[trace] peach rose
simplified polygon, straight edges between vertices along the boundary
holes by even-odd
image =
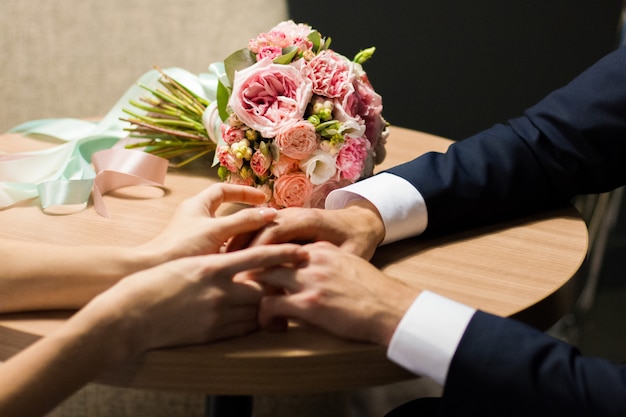
[[[287,124],[279,131],[275,138],[274,143],[282,154],[286,155],[291,158],[299,160],[304,159],[316,150],[318,146],[318,141],[315,127],[308,121],[302,120]]]
[[[281,176],[292,172],[298,169],[298,161],[289,157],[285,155],[280,155],[273,163],[270,169],[272,174],[276,177],[280,177]]]
[[[312,82],[306,74],[308,70],[302,59],[287,65],[272,63],[271,59],[266,58],[253,65],[235,73],[233,89],[229,101],[229,105],[240,120],[249,127],[260,132],[263,137],[273,139],[286,122],[302,119],[308,103],[312,96]]]
[[[274,184],[274,198],[277,205],[284,207],[304,207],[311,195],[313,187],[306,175],[299,173],[289,174],[277,178]]]

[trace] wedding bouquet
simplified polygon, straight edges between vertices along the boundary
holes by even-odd
[[[151,106],[143,107],[150,115],[143,117],[136,114],[128,119],[134,126],[133,135],[149,139],[136,146],[147,146],[146,150],[167,158],[193,151],[192,159],[215,148],[214,160],[220,179],[226,182],[254,186],[266,192],[268,205],[276,208],[293,207],[323,207],[326,196],[330,191],[371,175],[375,164],[381,163],[385,156],[385,143],[388,135],[387,124],[382,115],[382,98],[373,89],[361,64],[373,55],[374,48],[361,50],[352,61],[329,48],[330,41],[308,25],[286,21],[248,41],[248,46],[224,60],[225,77],[219,77],[215,103],[203,102],[186,88],[167,77],[168,90],[177,93],[165,94],[154,91]],[[216,130],[218,137],[214,145],[209,139]],[[181,95],[173,101],[169,96]]]

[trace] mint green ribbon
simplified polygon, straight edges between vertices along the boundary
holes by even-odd
[[[82,208],[86,207],[91,192],[96,174],[91,164],[91,157],[95,152],[113,147],[119,140],[127,136],[125,128],[130,127],[129,123],[119,119],[125,115],[123,109],[129,106],[130,100],[138,100],[147,93],[140,85],[156,88],[160,75],[159,71],[153,70],[140,77],[136,84],[130,87],[109,112],[98,122],[67,118],[57,119],[43,119],[26,122],[13,128],[10,132],[37,138],[54,138],[62,144],[39,151],[7,155],[0,155],[0,208],[7,207],[24,200],[39,197],[41,206],[45,212],[54,213],[59,206],[77,205]],[[173,68],[164,70],[167,74],[192,91],[212,103],[216,101],[216,96],[218,80],[227,80],[222,62],[209,65],[209,72],[195,75],[183,69]],[[218,123],[209,134],[215,137],[219,137]]]

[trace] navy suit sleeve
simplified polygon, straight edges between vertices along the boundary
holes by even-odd
[[[626,368],[598,358],[584,357],[573,347],[523,324],[494,316],[479,311],[474,315],[459,345],[451,364],[443,393],[443,415],[448,417],[478,415],[485,417],[517,416],[550,417],[564,416],[573,417],[590,417],[626,416]]]
[[[525,112],[523,116],[495,126],[451,146],[446,153],[429,153],[410,162],[393,168],[388,171],[406,179],[414,185],[424,197],[428,211],[428,231],[458,228],[525,214],[557,205],[566,204],[574,195],[607,191],[626,183],[626,47],[622,47],[604,58],[564,87],[554,92]]]

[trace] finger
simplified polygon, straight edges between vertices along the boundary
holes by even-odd
[[[314,229],[320,225],[311,226],[296,219],[292,221],[283,221],[279,223],[274,223],[270,224],[259,232],[249,244],[251,246],[282,243],[293,242],[303,243],[316,240],[317,233]]]
[[[218,183],[210,186],[201,191],[196,197],[201,200],[213,215],[216,209],[224,202],[236,202],[253,205],[261,204],[265,202],[267,196],[263,192],[253,187],[233,184]]]
[[[235,202],[251,204],[263,204],[266,200],[266,194],[262,191],[254,187],[241,185],[229,184],[220,183],[223,196],[223,202]]]
[[[264,328],[272,328],[286,319],[289,318],[306,320],[305,314],[307,310],[298,307],[297,303],[298,295],[277,295],[275,296],[265,296],[261,301],[258,316],[259,324]]]
[[[221,321],[214,326],[213,331],[219,339],[220,338],[239,336],[250,332],[257,329],[259,327],[258,316],[258,309],[259,303],[257,303],[240,306],[232,307],[218,313]]]
[[[309,251],[320,250],[329,250],[334,251],[338,249],[338,246],[330,241],[320,240],[321,241],[314,242],[304,246],[304,250],[305,249]]]
[[[256,231],[250,231],[252,232],[242,233],[232,237],[227,246],[226,251],[229,252],[235,251],[251,246],[251,242],[252,242],[256,235]]]
[[[261,284],[267,288],[271,288],[274,293],[277,293],[279,289],[291,293],[296,293],[302,290],[302,286],[297,279],[297,270],[289,267],[278,267],[247,274],[247,278]]]
[[[228,301],[231,306],[237,305],[241,306],[246,305],[257,305],[262,297],[265,293],[265,289],[260,286],[256,286],[245,282],[233,282],[228,291]]]
[[[298,265],[304,262],[308,259],[308,255],[299,245],[289,244],[278,245],[260,246],[235,252],[221,254],[207,257],[207,272],[214,271],[216,267],[226,276],[230,279],[236,274],[240,272],[252,269],[272,267],[287,264],[294,264]]]
[[[255,231],[263,227],[274,220],[277,213],[276,209],[265,207],[259,208],[250,208],[240,210],[232,214],[215,219],[214,224],[215,229],[214,233],[221,236],[224,241],[233,236],[245,235]]]
[[[339,229],[332,226],[330,220],[328,213],[321,214],[321,211],[314,209],[293,209],[283,209],[278,212],[275,221],[259,231],[255,237],[250,243],[250,246],[291,242],[304,244],[324,240],[331,241],[338,244],[346,241],[346,235]]]
[[[328,261],[338,257],[344,258],[351,256],[346,252],[340,251],[340,247],[331,242],[322,240],[322,241],[313,242],[302,246],[303,250],[306,251],[311,259],[315,258],[315,263],[322,263],[326,264]]]

